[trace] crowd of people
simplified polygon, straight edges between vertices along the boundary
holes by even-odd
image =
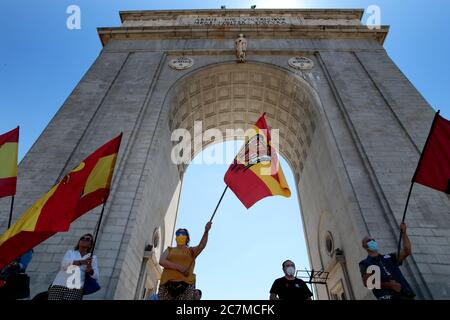
[[[190,238],[187,229],[177,229],[176,234],[177,247],[169,247],[163,254],[160,260],[160,264],[164,269],[157,299],[164,300],[195,300],[195,280],[194,267],[196,258],[206,246],[211,223],[207,223],[201,242],[197,247],[189,247]],[[397,258],[397,253],[381,254],[376,240],[372,237],[367,236],[362,241],[362,245],[369,255],[359,263],[363,284],[368,287],[368,280],[374,274],[368,270],[369,266],[376,266],[380,272],[380,284],[370,287],[376,299],[382,300],[389,299],[396,300],[400,299],[405,300],[414,299],[415,294],[399,268],[403,262],[411,253],[411,243],[407,234],[406,224],[402,222],[401,227],[403,247]],[[284,276],[275,280],[270,290],[270,300],[312,300],[313,294],[303,280],[296,277],[296,270],[295,263],[289,259],[281,263]]]
[[[403,275],[400,268],[405,260],[412,252],[411,243],[408,237],[406,224],[400,224],[403,246],[399,253],[382,254],[374,237],[366,236],[362,241],[362,246],[367,252],[367,257],[359,263],[360,270],[363,284],[373,292],[375,298],[379,300],[409,300],[414,299],[415,295],[411,287]],[[208,222],[200,242],[197,246],[190,246],[190,236],[187,229],[178,229],[175,234],[176,246],[167,248],[162,254],[159,263],[163,268],[158,293],[150,296],[149,300],[200,300],[202,296],[202,291],[196,287],[195,261],[207,245],[209,232],[212,224]],[[39,300],[82,300],[83,296],[97,291],[101,288],[98,283],[99,275],[97,257],[91,254],[94,240],[92,234],[84,234],[78,241],[74,248],[67,251],[62,259],[59,270],[54,280],[46,291],[37,295],[32,299]],[[32,258],[33,249],[13,261],[0,272],[0,299],[26,299],[30,296],[29,279],[26,273],[26,269]],[[270,289],[269,300],[312,300],[313,294],[305,282],[297,277],[295,263],[289,259],[282,263],[282,269],[284,276],[275,280]],[[379,277],[381,283],[373,284],[374,266],[380,272]]]

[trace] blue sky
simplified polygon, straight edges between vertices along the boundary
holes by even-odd
[[[157,9],[218,8],[223,4],[230,8],[249,8],[253,3],[259,8],[365,8],[373,4],[381,6],[382,24],[392,25],[385,47],[390,56],[431,105],[442,110],[442,115],[450,119],[450,59],[449,28],[450,2],[442,0],[417,1],[387,0],[355,1],[322,0],[232,1],[164,1],[163,6],[160,1],[116,0],[65,0],[15,1],[0,1],[0,40],[0,133],[21,125],[20,158],[26,153],[100,52],[101,45],[95,28],[103,26],[118,26],[120,22],[118,11],[123,10]],[[236,199],[232,193],[228,193],[213,225],[210,244],[197,263],[198,285],[203,289],[205,298],[217,299],[222,298],[263,299],[267,297],[272,280],[281,275],[280,264],[285,257],[292,257],[300,268],[307,266],[307,261],[297,200],[291,173],[286,164],[282,163],[294,194],[290,199],[275,197],[263,200],[248,212]],[[227,166],[202,166],[196,165],[189,168],[186,175],[178,223],[188,227],[191,231],[193,240],[199,240],[204,224],[208,219],[223,188],[223,176]],[[74,4],[81,8],[81,30],[70,30],[66,29],[67,7]],[[209,186],[198,193],[199,184]]]

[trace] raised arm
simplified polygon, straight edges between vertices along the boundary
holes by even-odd
[[[194,252],[194,256],[197,257],[203,250],[206,246],[208,241],[208,235],[209,231],[211,228],[212,222],[208,222],[205,226],[205,230],[200,242],[198,246],[192,248]]]
[[[412,252],[412,248],[411,243],[406,231],[407,231],[407,227],[405,223],[400,224],[400,228],[402,232],[402,237],[403,247],[398,258],[398,259],[399,264],[403,264],[402,263]]]

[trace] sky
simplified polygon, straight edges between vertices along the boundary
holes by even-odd
[[[21,128],[19,155],[20,160],[30,148],[98,55],[102,48],[95,28],[120,25],[118,11],[123,10],[210,8],[219,8],[222,4],[229,8],[248,8],[252,5],[262,8],[365,8],[377,4],[381,9],[381,23],[391,27],[385,46],[388,54],[433,107],[441,110],[444,117],[450,118],[450,59],[449,28],[450,2],[443,0],[370,0],[318,0],[204,1],[84,0],[61,0],[19,1],[5,0],[0,2],[0,97],[0,133],[8,131],[20,124]],[[199,259],[197,266],[198,284],[203,290],[205,299],[266,299],[272,280],[282,275],[280,264],[286,258],[292,258],[299,268],[308,267],[297,197],[292,174],[286,163],[282,163],[293,193],[292,198],[274,197],[263,200],[247,211],[231,192],[227,194],[214,222],[208,247]],[[200,239],[204,224],[208,219],[223,189],[223,175],[227,169],[226,165],[206,166],[190,165],[185,177],[178,224],[189,228],[194,242]],[[81,30],[70,30],[66,27],[67,7],[74,4],[81,8]],[[199,192],[199,186],[206,183],[208,187]]]

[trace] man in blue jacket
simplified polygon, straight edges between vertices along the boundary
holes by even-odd
[[[409,300],[414,299],[415,295],[412,289],[407,281],[404,277],[399,267],[403,262],[411,253],[411,243],[406,232],[407,226],[403,222],[400,226],[402,233],[403,248],[397,258],[397,253],[384,254],[380,254],[378,244],[374,238],[367,236],[362,240],[362,246],[366,249],[368,254],[367,258],[359,262],[359,265],[364,285],[368,288],[368,281],[372,274],[368,272],[368,268],[372,266],[371,270],[378,270],[380,273],[380,283],[374,285],[372,292],[378,300]]]

